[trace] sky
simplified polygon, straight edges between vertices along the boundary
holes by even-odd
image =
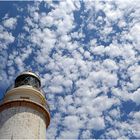
[[[140,138],[140,67],[140,43],[139,39],[140,35],[140,4],[139,0],[67,0],[56,1],[49,0],[45,1],[0,1],[0,92],[1,100],[6,90],[14,81],[17,75],[26,70],[31,70],[40,76],[42,84],[42,88],[45,92],[46,98],[50,106],[51,122],[47,132],[47,139],[103,139],[136,139]]]

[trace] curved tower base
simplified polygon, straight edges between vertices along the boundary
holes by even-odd
[[[40,106],[31,102],[23,101],[15,101],[13,102],[9,102],[4,104],[0,106],[0,139],[46,139],[46,121],[44,109]]]

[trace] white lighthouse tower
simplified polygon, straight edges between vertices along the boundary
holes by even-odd
[[[6,92],[3,101],[0,105],[0,139],[46,139],[46,129],[48,126],[50,122],[50,116],[48,106],[43,93],[41,89],[41,85],[40,78],[35,74],[31,72],[22,72],[15,80],[14,86]]]

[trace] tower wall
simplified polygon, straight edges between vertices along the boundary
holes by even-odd
[[[24,106],[20,106],[16,107],[12,106],[14,107],[7,108],[0,112],[0,139],[31,139],[45,139],[46,137],[46,124],[44,115],[39,112],[36,110],[35,109]]]

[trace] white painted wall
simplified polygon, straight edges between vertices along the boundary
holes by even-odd
[[[20,107],[15,107],[9,108],[0,112],[0,139],[46,139],[46,127],[44,115],[39,112],[33,109],[26,107],[18,106]]]

